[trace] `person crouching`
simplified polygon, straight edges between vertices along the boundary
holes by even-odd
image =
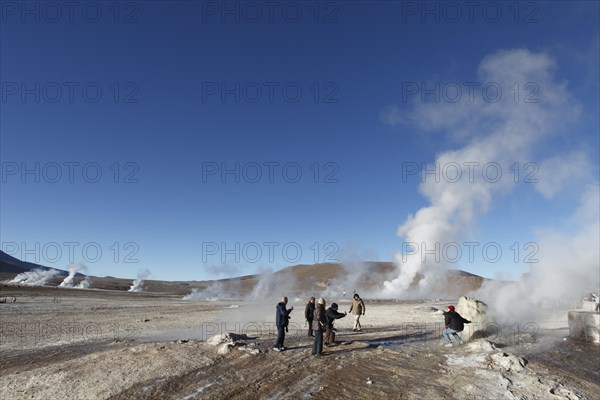
[[[342,313],[337,312],[339,306],[335,303],[331,303],[333,304],[327,309],[326,314],[327,322],[325,338],[325,345],[329,346],[335,343],[335,339],[334,320],[345,317],[347,314],[346,312]]]

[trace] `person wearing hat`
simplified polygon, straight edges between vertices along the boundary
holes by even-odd
[[[281,351],[285,350],[284,343],[285,335],[285,331],[287,327],[289,322],[290,314],[293,310],[293,306],[289,309],[285,308],[288,302],[288,297],[283,297],[280,303],[277,304],[276,309],[276,325],[278,333],[276,341],[273,350],[277,351]]]
[[[313,322],[314,340],[313,344],[312,355],[319,356],[323,353],[323,332],[327,323],[325,307],[326,302],[323,298],[319,298],[313,314]]]
[[[345,317],[348,314],[344,313],[343,314],[338,312],[338,306],[336,303],[332,303],[332,305],[327,309],[326,314],[327,322],[325,338],[325,345],[329,346],[335,343],[335,331],[333,326],[334,324],[334,320]]]
[[[353,331],[358,332],[356,331],[361,331],[360,317],[365,314],[365,305],[363,301],[360,297],[358,293],[353,294],[353,300],[349,311],[354,315],[355,320],[354,324]]]
[[[312,325],[314,315],[315,305],[315,297],[310,297],[309,301],[306,305],[305,310],[305,318],[308,324],[308,336],[310,337],[314,337],[314,335]]]
[[[448,310],[444,312],[445,320],[445,328],[443,332],[443,336],[445,341],[447,342],[445,346],[448,347],[452,347],[452,342],[449,335],[453,335],[459,344],[463,345],[463,341],[458,332],[463,331],[465,322],[467,324],[471,323],[471,321],[464,319],[460,314],[455,311],[455,307],[452,305],[448,305]]]

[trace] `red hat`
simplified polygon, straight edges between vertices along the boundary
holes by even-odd
[[[449,305],[448,308],[450,311],[454,311],[455,309],[456,308],[452,305]]]

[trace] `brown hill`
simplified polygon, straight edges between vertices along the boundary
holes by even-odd
[[[285,287],[285,291],[291,296],[313,293],[318,294],[328,289],[341,291],[342,285],[344,291],[363,290],[377,292],[377,286],[381,287],[383,281],[394,277],[396,269],[392,262],[364,262],[350,267],[335,263],[326,263],[306,265],[295,265],[274,272],[261,275],[249,275],[217,280],[195,281],[170,281],[144,280],[144,291],[148,293],[157,293],[177,295],[187,295],[194,289],[201,291],[211,288],[218,288],[219,296],[232,298],[248,296],[261,283],[260,290],[265,292],[276,291],[278,287]],[[458,270],[447,270],[445,294],[458,297],[481,287],[486,278]],[[107,290],[127,291],[132,283],[133,279],[128,279],[109,277],[95,277],[91,276],[91,288]],[[12,279],[16,273],[0,273],[0,280]],[[48,286],[57,286],[62,280],[62,276],[50,282]],[[413,286],[421,280],[422,276],[416,275]],[[80,276],[75,278],[76,284],[85,277]],[[354,280],[356,285],[350,284]]]

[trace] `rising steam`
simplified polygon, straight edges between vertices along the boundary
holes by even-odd
[[[87,289],[89,288],[91,284],[91,280],[89,276],[86,276],[83,280],[79,282],[79,284],[74,287],[76,288],[83,289]]]
[[[579,308],[583,293],[596,292],[600,289],[600,273],[599,269],[600,251],[598,244],[600,240],[600,189],[597,184],[587,186],[581,197],[580,205],[572,216],[566,223],[565,232],[559,232],[549,229],[542,229],[535,233],[540,252],[538,256],[539,262],[531,264],[528,272],[512,285],[504,285],[496,281],[487,281],[475,295],[483,299],[487,299],[498,321],[513,322],[535,321],[543,308],[549,305],[553,308]]]
[[[54,269],[43,270],[41,269],[36,269],[24,272],[19,274],[8,283],[15,284],[25,285],[32,286],[40,286],[46,284],[54,278],[59,275],[59,271]]]
[[[128,291],[129,292],[143,292],[144,289],[143,284],[144,280],[148,278],[151,274],[149,270],[148,269],[144,269],[140,271],[139,271],[136,278]]]
[[[73,263],[68,266],[68,276],[60,283],[59,287],[74,287],[74,278],[78,271],[85,271],[88,269],[87,268],[84,264],[80,263]]]
[[[557,81],[554,75],[555,62],[547,55],[520,49],[497,52],[484,58],[478,68],[478,82],[494,82],[506,89],[500,101],[492,102],[477,97],[471,102],[463,101],[455,103],[416,103],[405,113],[396,108],[390,108],[383,117],[384,122],[392,124],[409,121],[426,130],[443,130],[466,143],[463,147],[442,152],[435,160],[438,165],[477,163],[481,164],[498,163],[505,172],[515,162],[523,163],[530,159],[534,149],[551,135],[564,129],[565,125],[579,115],[579,105],[570,95],[564,82]],[[534,300],[549,296],[560,296],[582,290],[591,279],[597,288],[599,258],[598,251],[598,183],[592,181],[583,195],[582,205],[575,215],[585,214],[588,218],[579,218],[577,228],[566,234],[545,230],[537,231],[541,260],[519,284],[505,289],[509,294],[499,298],[499,303],[510,303],[524,297]],[[477,218],[488,211],[495,199],[511,191],[516,184],[512,176],[504,175],[498,181],[490,182],[476,172],[472,180],[464,178],[457,182],[445,180],[423,179],[419,189],[430,204],[409,215],[397,232],[405,240],[433,250],[436,245],[460,241],[475,227]],[[425,293],[439,281],[439,267],[445,267],[444,262],[434,263],[427,258],[424,263],[420,252],[396,255],[398,271],[395,278],[384,283],[384,294],[389,297],[408,297],[417,273],[424,276],[413,292]],[[536,189],[546,198],[551,198],[572,175],[555,170],[547,173],[555,177],[552,186],[543,181]],[[539,90],[536,94],[537,102],[516,101],[508,89],[516,82],[521,86],[533,82]],[[560,153],[557,157],[575,159],[579,168],[593,169],[584,158]],[[543,162],[557,164],[551,160]]]
[[[204,289],[193,288],[191,293],[185,296],[181,299],[186,300],[213,301],[229,299],[234,299],[239,298],[239,292],[233,289],[232,285],[226,285],[221,282],[217,281]]]

